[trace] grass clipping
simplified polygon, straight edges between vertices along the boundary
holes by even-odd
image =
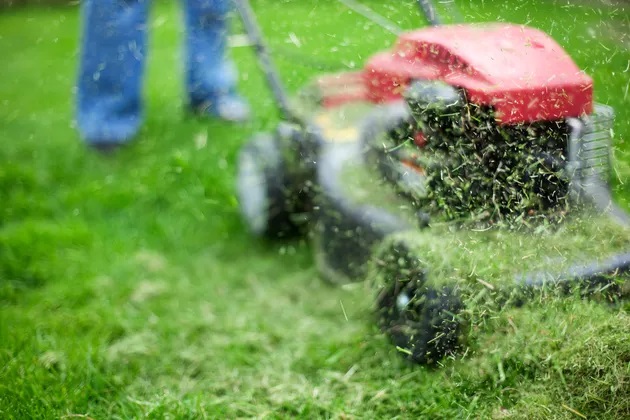
[[[485,322],[466,331],[472,338],[464,350],[464,360],[457,360],[446,367],[448,376],[471,387],[466,391],[479,394],[499,390],[504,397],[504,409],[497,416],[508,418],[606,418],[614,419],[630,418],[630,317],[627,310],[615,311],[599,303],[575,299],[558,299],[547,296],[541,298],[534,304],[520,308],[511,308],[487,317]]]
[[[621,227],[606,217],[584,212],[578,217],[574,214],[562,224],[541,226],[528,231],[499,229],[471,230],[458,229],[451,223],[437,224],[426,230],[390,235],[376,252],[370,275],[379,291],[395,282],[412,281],[412,273],[424,272],[424,282],[418,295],[446,287],[456,291],[463,303],[463,309],[457,317],[460,324],[458,351],[452,355],[453,363],[440,362],[456,377],[479,393],[498,388],[504,389],[512,405],[502,414],[518,418],[520,413],[532,414],[532,406],[539,417],[582,415],[609,416],[613,418],[627,418],[630,413],[630,306],[611,297],[628,296],[627,276],[615,278],[619,285],[615,294],[599,293],[600,299],[585,299],[577,293],[558,293],[554,283],[571,267],[599,261],[630,250],[630,229]],[[526,273],[546,273],[542,278],[548,284],[525,295],[511,293]]]
[[[501,223],[515,227],[523,224],[523,219],[562,218],[569,206],[569,190],[566,176],[562,174],[566,161],[565,151],[569,136],[567,123],[559,121],[541,121],[529,124],[497,125],[492,111],[463,100],[455,90],[449,91],[453,96],[446,99],[439,97],[443,92],[417,93],[413,88],[407,92],[410,115],[396,126],[370,140],[369,145],[384,154],[379,159],[403,162],[426,176],[426,192],[411,198],[419,208],[441,219],[454,220],[472,219],[479,224],[491,225]],[[434,88],[433,83],[420,88],[420,91]],[[424,140],[417,140],[420,131]]]

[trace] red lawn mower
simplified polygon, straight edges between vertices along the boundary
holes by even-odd
[[[431,26],[402,33],[391,49],[373,54],[361,71],[321,76],[303,90],[296,103],[289,100],[267,53],[247,1],[235,1],[284,118],[274,133],[258,134],[242,148],[238,163],[238,191],[243,218],[254,235],[275,239],[307,234],[313,241],[317,265],[325,278],[335,283],[371,280],[376,286],[376,312],[379,324],[403,354],[418,363],[435,363],[462,347],[464,327],[480,304],[497,308],[522,305],[542,290],[562,294],[603,295],[611,302],[628,294],[627,272],[630,266],[630,217],[612,201],[609,185],[613,109],[593,102],[593,80],[579,69],[562,47],[545,33],[527,26],[503,23],[441,25],[430,2],[418,2]]]

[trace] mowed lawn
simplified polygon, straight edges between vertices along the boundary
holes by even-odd
[[[177,2],[154,2],[146,95],[148,119],[135,145],[106,158],[86,150],[73,128],[73,92],[79,30],[78,7],[22,8],[0,13],[0,418],[233,418],[237,417],[428,418],[617,418],[630,414],[630,357],[628,306],[616,308],[570,300],[565,303],[514,312],[515,334],[487,333],[473,352],[434,369],[408,365],[375,326],[372,314],[373,292],[366,284],[336,289],[318,278],[307,241],[271,245],[251,239],[240,220],[234,188],[235,156],[254,131],[272,129],[279,118],[251,50],[242,47],[231,51],[241,72],[241,89],[254,106],[255,119],[241,127],[187,117],[183,112],[180,11]],[[623,207],[630,209],[630,50],[628,5],[606,6],[584,0],[577,5],[550,1],[459,1],[460,14],[468,21],[507,21],[530,24],[549,32],[595,80],[596,99],[616,107],[614,193]],[[287,86],[293,91],[322,70],[358,68],[370,54],[391,45],[396,37],[332,0],[258,0],[252,2]],[[414,1],[362,1],[405,29],[424,25]],[[234,32],[241,32],[235,18]]]

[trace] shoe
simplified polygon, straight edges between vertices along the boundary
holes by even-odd
[[[240,123],[248,121],[251,116],[251,112],[249,104],[241,97],[235,94],[230,94],[219,98],[216,100],[210,100],[196,104],[191,104],[189,107],[192,112],[197,115],[208,116],[218,118],[230,122]]]
[[[104,155],[110,155],[114,153],[121,148],[127,144],[121,142],[103,141],[94,141],[87,143],[88,147]]]
[[[119,115],[112,116],[105,113],[82,114],[79,123],[79,135],[81,139],[88,148],[103,154],[111,154],[121,148],[131,143],[137,137],[140,126],[141,118],[136,116],[120,118]]]

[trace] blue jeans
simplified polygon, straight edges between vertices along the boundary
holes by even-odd
[[[123,143],[131,139],[138,131],[143,119],[142,86],[146,58],[147,24],[150,0],[82,0],[83,21],[77,93],[77,122],[80,135],[89,143]],[[180,0],[184,3],[186,62],[186,85],[189,103],[193,106],[211,102],[223,96],[235,93],[236,73],[232,62],[225,57],[227,28],[226,16],[230,9],[229,0]]]

